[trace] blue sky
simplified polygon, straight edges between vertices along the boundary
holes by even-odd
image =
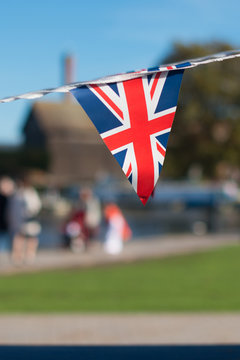
[[[77,67],[76,81],[88,80],[102,76],[155,65],[158,59],[165,56],[169,52],[174,41],[188,42],[208,42],[214,40],[228,41],[236,49],[240,48],[239,29],[239,18],[240,4],[239,0],[230,0],[226,2],[222,2],[215,0],[184,0],[178,1],[168,0],[164,1],[158,0],[124,0],[118,1],[98,0],[42,0],[36,2],[28,0],[10,0],[1,2],[0,19],[1,48],[0,55],[0,97],[14,95],[29,91],[50,87],[60,86],[62,78],[61,59],[66,52],[74,55]],[[0,144],[15,143],[21,141],[21,127],[32,103],[26,99],[8,104],[0,104]],[[43,99],[49,101],[57,99],[49,95]]]

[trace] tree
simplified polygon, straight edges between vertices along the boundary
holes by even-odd
[[[240,75],[240,63],[239,58],[197,67],[192,69],[186,70],[184,74],[179,98],[178,107],[171,134],[169,141],[165,164],[163,170],[163,176],[168,177],[177,178],[186,177],[193,166],[196,165],[202,169],[203,176],[206,178],[228,178],[234,176],[240,178],[240,87],[239,83]],[[232,49],[229,44],[219,43],[215,43],[204,45],[184,45],[179,43],[174,45],[173,49],[168,57],[164,59],[164,63],[169,63],[204,56],[210,54]]]

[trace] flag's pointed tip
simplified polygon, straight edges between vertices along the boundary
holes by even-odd
[[[146,204],[150,196],[154,197],[154,195],[155,189],[153,189],[151,193],[149,195],[145,196],[139,196],[140,199],[143,205],[147,205]]]
[[[140,199],[144,206],[145,205],[146,205],[147,202],[149,197],[140,197]]]

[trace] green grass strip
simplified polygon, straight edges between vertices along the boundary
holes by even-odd
[[[175,256],[175,257],[129,264],[87,269],[64,270],[5,276],[0,276],[0,312],[53,312],[57,313],[78,312],[143,312],[198,311],[240,311],[240,246],[236,245],[193,255]]]

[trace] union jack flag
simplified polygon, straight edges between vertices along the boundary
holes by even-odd
[[[170,133],[176,110],[178,95],[180,88],[183,73],[183,69],[182,70],[166,71],[156,73],[125,81],[105,84],[90,84],[75,89],[71,91],[88,115],[96,127],[104,142],[118,162],[126,176],[132,184],[143,204],[145,204],[152,193],[158,179],[164,161],[168,138]]]

